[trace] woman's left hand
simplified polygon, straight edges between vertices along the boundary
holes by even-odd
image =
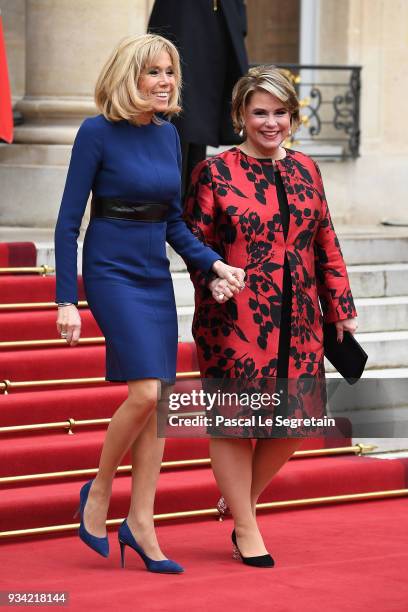
[[[354,335],[356,331],[358,326],[356,318],[352,318],[347,320],[339,321],[335,322],[337,333],[337,340],[340,344],[343,341],[344,331],[347,331]]]
[[[245,286],[245,272],[242,268],[233,267],[227,264],[220,260],[216,260],[212,266],[212,269],[219,278],[226,280],[231,291],[234,293],[241,291]]]

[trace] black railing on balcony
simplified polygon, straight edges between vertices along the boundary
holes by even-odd
[[[294,137],[293,147],[305,145],[313,148],[313,156],[338,159],[357,158],[359,154],[360,136],[360,110],[361,66],[331,65],[275,64],[278,68],[288,69],[293,76],[296,88],[302,105],[301,112],[304,122]]]

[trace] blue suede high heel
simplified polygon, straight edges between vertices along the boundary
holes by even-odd
[[[109,557],[109,546],[108,537],[96,537],[89,533],[85,528],[83,516],[85,507],[93,480],[89,480],[85,485],[83,485],[80,491],[80,505],[74,516],[74,519],[79,513],[80,517],[79,537],[82,541],[99,554],[105,557]]]
[[[119,529],[118,537],[121,553],[121,563],[123,569],[125,566],[125,545],[130,546],[141,557],[145,564],[147,570],[157,573],[175,574],[184,573],[184,568],[177,563],[169,559],[163,560],[154,560],[148,557],[142,548],[137,542],[131,532],[126,520],[125,518]]]

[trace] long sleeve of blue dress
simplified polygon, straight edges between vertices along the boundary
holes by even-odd
[[[102,160],[103,150],[102,131],[95,130],[91,121],[85,119],[78,132],[72,150],[71,159],[55,231],[56,278],[57,282],[56,301],[77,303],[77,240],[82,220],[90,192],[93,187],[95,177]]]
[[[221,259],[218,254],[201,244],[190,232],[182,218],[180,195],[181,154],[177,131],[173,125],[164,120],[160,125],[154,124],[139,127],[133,126],[125,121],[115,123],[107,121],[102,115],[84,120],[79,130],[73,146],[70,164],[55,232],[55,243],[57,286],[56,301],[77,303],[77,240],[82,219],[90,192],[97,196],[121,198],[132,202],[168,202],[169,208],[165,239],[188,264],[205,272],[209,271],[215,261]]]

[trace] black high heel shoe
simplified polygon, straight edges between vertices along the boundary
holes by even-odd
[[[261,556],[245,557],[243,556],[240,551],[237,544],[235,529],[232,532],[231,537],[233,545],[233,558],[242,560],[243,563],[250,566],[255,567],[271,568],[274,567],[274,561],[270,554],[260,555]]]

